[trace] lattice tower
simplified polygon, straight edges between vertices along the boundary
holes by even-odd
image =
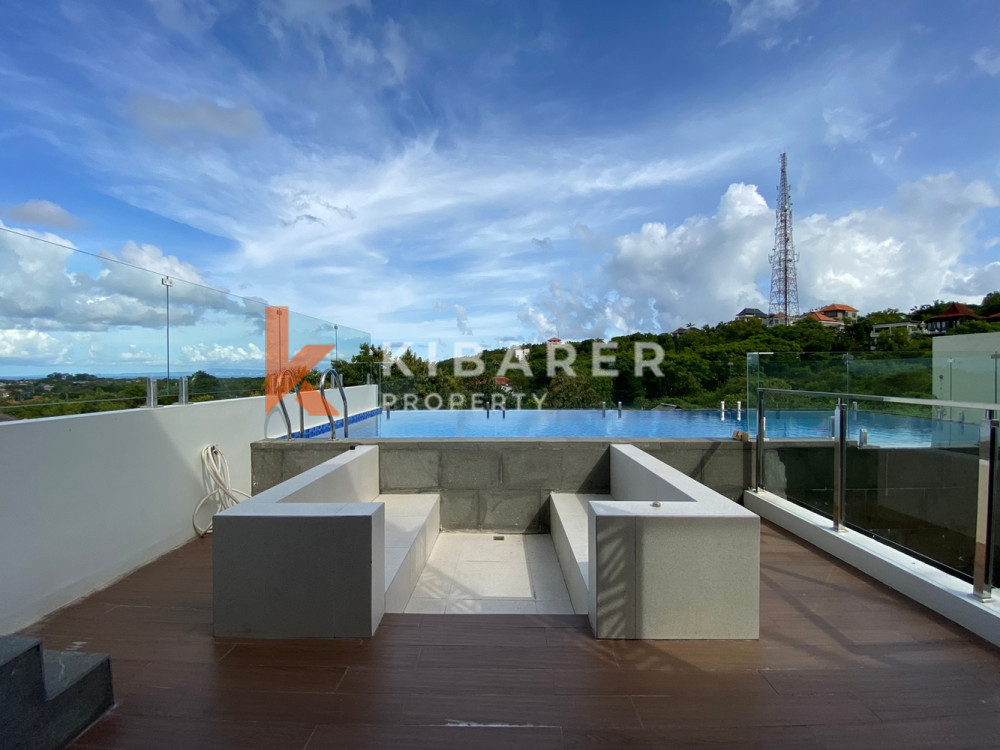
[[[771,279],[769,309],[769,316],[784,315],[784,324],[790,324],[799,313],[796,266],[798,255],[795,251],[792,235],[792,206],[787,175],[787,154],[783,152],[780,156],[780,182],[778,188],[774,249],[769,256],[769,262],[771,266]]]

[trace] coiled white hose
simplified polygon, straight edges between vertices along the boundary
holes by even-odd
[[[203,469],[207,482],[212,489],[197,505],[192,516],[192,522],[195,530],[199,537],[203,537],[212,531],[212,521],[204,528],[198,524],[198,514],[207,503],[214,503],[215,507],[211,515],[236,505],[251,496],[246,493],[232,488],[227,460],[221,450],[215,445],[207,445],[201,452]]]

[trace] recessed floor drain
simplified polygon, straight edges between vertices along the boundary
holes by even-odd
[[[504,535],[494,535],[493,538],[494,541],[502,541],[505,539]]]

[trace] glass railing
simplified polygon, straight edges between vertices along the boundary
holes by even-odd
[[[995,524],[997,447],[996,434],[1000,404],[845,393],[762,388],[758,390],[757,486],[829,518],[834,527],[856,530],[974,584],[980,595],[998,582]],[[793,420],[800,427],[794,436],[783,435],[780,426]],[[969,415],[983,415],[978,423],[969,422]],[[951,421],[959,413],[966,421]]]
[[[176,403],[182,395],[182,378],[186,378],[187,400],[193,402],[264,395],[266,303],[133,266],[114,259],[92,255],[36,237],[0,227],[0,295],[7,303],[0,308],[0,413],[8,418],[31,418],[139,407],[147,403],[148,378],[156,378],[156,402],[161,405]],[[314,372],[317,383],[319,372],[334,363],[348,362],[372,341],[366,332],[292,312],[289,316],[289,351],[292,356],[305,344],[325,344],[333,347]]]

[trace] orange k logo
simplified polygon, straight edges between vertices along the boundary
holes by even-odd
[[[304,378],[334,347],[334,345],[307,345],[301,348],[292,359],[288,358],[288,306],[267,306],[265,318],[265,408],[268,413],[281,399],[299,385],[298,400],[310,415],[321,417],[327,416],[327,409],[335,415],[339,414]]]

